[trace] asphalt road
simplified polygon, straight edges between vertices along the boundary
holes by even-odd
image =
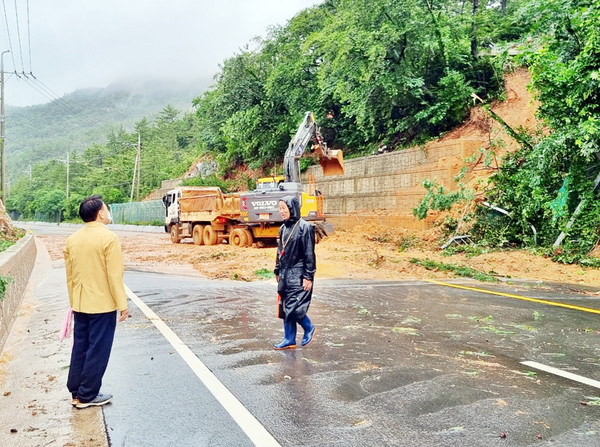
[[[598,314],[423,282],[317,281],[311,315],[319,330],[312,345],[293,351],[275,352],[270,345],[282,338],[281,322],[275,318],[275,282],[242,283],[134,272],[126,273],[126,284],[220,381],[282,446],[451,446],[600,445],[599,402],[591,398],[600,394],[600,389],[525,366],[521,361],[533,361],[599,381]],[[119,330],[104,388],[116,395],[115,402],[104,409],[111,446],[234,446],[253,445],[247,435],[149,319],[132,304],[133,316]],[[486,285],[486,289],[578,306],[597,309],[597,295],[561,287]],[[459,282],[477,288],[482,284]]]
[[[425,281],[402,282],[317,280],[310,315],[319,329],[311,345],[291,351],[274,351],[271,346],[283,337],[282,322],[275,317],[275,282],[212,281],[191,277],[128,271],[124,281],[133,292],[132,317],[119,326],[103,390],[116,396],[103,410],[111,446],[234,446],[257,445],[310,446],[599,446],[600,441],[600,364],[599,297],[596,292],[563,285],[524,284],[488,284],[466,281],[438,284]],[[556,368],[558,374],[578,374],[577,381],[538,369],[541,364]],[[62,268],[56,264],[52,276],[65,277]],[[34,228],[37,233],[54,234],[54,230]]]

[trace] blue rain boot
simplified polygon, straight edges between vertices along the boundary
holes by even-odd
[[[312,324],[308,316],[306,314],[302,320],[298,321],[304,330],[304,334],[303,338],[301,342],[301,346],[306,346],[312,341],[313,337],[316,332],[316,326]]]
[[[274,345],[274,350],[293,349],[296,347],[296,338],[297,328],[296,321],[288,321],[284,320],[284,340],[278,344]]]

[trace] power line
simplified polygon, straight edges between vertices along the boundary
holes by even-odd
[[[72,112],[76,116],[85,121],[94,128],[102,131],[106,133],[109,129],[108,124],[100,124],[86,116],[78,110],[63,97],[59,97],[50,87],[43,82],[37,77],[32,74],[31,75],[32,78],[57,101]]]
[[[75,117],[83,124],[91,130],[96,129],[106,133],[109,129],[106,125],[102,125],[84,115],[64,99],[57,94],[49,87],[34,75],[32,71],[31,40],[30,15],[29,0],[26,2],[27,16],[28,50],[29,60],[29,73],[25,74],[23,52],[21,38],[17,0],[14,0],[15,15],[22,72],[20,77],[16,70],[16,65],[6,5],[6,0],[2,0],[6,28],[9,44],[14,70],[14,74],[17,78],[25,80],[26,84],[36,91],[49,101],[54,101],[70,113],[68,114]]]
[[[49,101],[54,103],[61,107],[69,113],[69,115],[74,117],[91,130],[96,129],[106,133],[109,129],[106,125],[99,124],[84,115],[75,108],[67,101],[63,98],[57,96],[57,94],[48,87],[38,78],[32,74],[27,75],[23,72],[21,77],[18,73],[13,74],[25,82],[29,86]]]
[[[22,52],[21,38],[19,21],[18,12],[17,0],[14,0],[16,22],[17,34],[21,63],[22,67],[22,71],[24,74],[23,50]]]
[[[10,50],[13,63],[13,67],[16,71],[16,66],[14,58],[14,54],[12,46],[12,42],[10,34],[10,29],[8,21],[8,17],[6,11],[6,7],[5,0],[2,0],[6,27],[9,44],[9,48]]]
[[[29,69],[31,74],[32,70],[32,66],[31,47],[31,43],[30,22],[30,15],[29,4],[29,0],[27,0],[27,22],[28,42],[29,63]]]

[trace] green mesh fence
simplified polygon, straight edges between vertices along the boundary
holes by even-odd
[[[62,218],[61,213],[59,210],[58,212],[51,213],[53,212],[47,213],[35,212],[33,221],[46,222],[54,222],[58,223],[61,222]]]
[[[152,224],[163,225],[165,216],[165,208],[162,200],[153,200],[153,201],[111,204],[109,204],[113,219],[113,223],[118,224]]]

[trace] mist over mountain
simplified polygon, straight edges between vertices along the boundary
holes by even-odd
[[[162,109],[169,105],[183,112],[192,110],[192,99],[201,94],[211,84],[211,79],[197,79],[186,81],[147,80],[122,80],[114,83],[105,88],[93,88],[77,90],[49,103],[24,107],[6,106],[6,139],[5,144],[7,177],[9,181],[14,181],[28,170],[30,165],[51,159],[65,159],[67,152],[73,150],[82,151],[95,143],[104,143],[110,130],[122,127],[129,131],[133,130],[134,124],[144,117],[152,121]]]

